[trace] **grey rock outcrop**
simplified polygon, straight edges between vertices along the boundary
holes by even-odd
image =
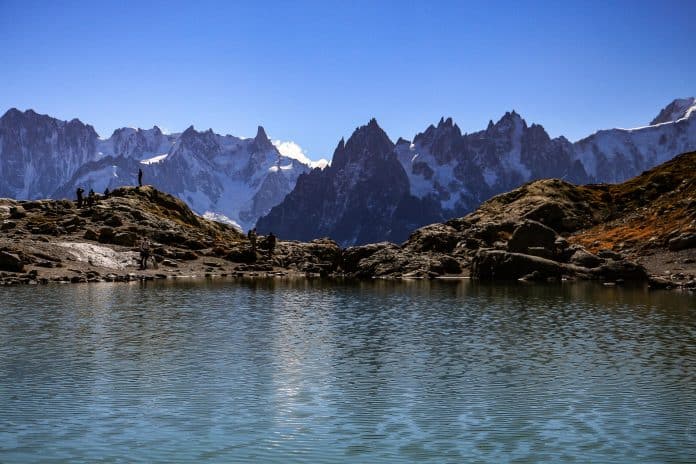
[[[15,272],[24,272],[24,263],[22,259],[16,254],[10,252],[4,251],[0,251],[0,270],[4,271]]]
[[[677,237],[670,239],[668,243],[668,247],[670,250],[677,251],[696,247],[696,233],[683,233]]]
[[[538,222],[529,220],[525,220],[516,227],[507,244],[507,248],[510,252],[517,253],[528,253],[530,248],[541,248],[549,251],[552,255],[555,254],[555,246],[558,235],[554,230]]]

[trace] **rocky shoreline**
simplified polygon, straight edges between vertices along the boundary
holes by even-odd
[[[490,200],[468,216],[417,229],[402,245],[386,242],[343,248],[331,239],[320,239],[309,242],[278,241],[275,250],[253,249],[247,237],[233,227],[196,216],[181,200],[150,187],[123,187],[81,209],[68,200],[42,200],[32,201],[0,200],[0,285],[102,282],[122,282],[189,277],[308,277],[412,279],[467,278],[495,281],[503,280],[544,281],[592,280],[609,285],[632,283],[657,288],[680,288],[696,291],[696,179],[696,154],[685,154],[624,184],[576,186],[554,179],[533,182]],[[144,237],[152,242],[154,259],[147,270],[138,270],[138,245]]]

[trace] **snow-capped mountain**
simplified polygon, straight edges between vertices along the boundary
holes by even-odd
[[[342,138],[334,152],[332,164],[324,170],[316,169],[298,179],[298,185],[279,206],[272,209],[270,214],[260,219],[257,226],[264,233],[276,231],[284,238],[299,239],[329,236],[342,243],[364,243],[400,239],[402,229],[410,229],[427,217],[427,210],[419,207],[419,201],[409,195],[409,179],[394,154],[394,144],[373,118],[367,125],[357,128],[346,143]],[[432,220],[442,219],[436,214]],[[415,214],[415,222],[411,217]]]
[[[252,227],[257,219],[279,203],[294,186],[299,175],[310,170],[310,166],[288,156],[283,156],[268,138],[263,128],[259,127],[256,137],[248,139],[216,134],[211,130],[200,132],[191,127],[179,134],[165,134],[156,126],[148,130],[127,128],[118,129],[107,139],[100,139],[92,127],[76,120],[65,122],[29,110],[24,113],[12,108],[0,120],[0,175],[3,179],[0,189],[0,196],[31,199],[42,198],[72,198],[77,187],[98,192],[124,185],[135,185],[139,168],[144,172],[144,182],[180,197],[198,213],[235,223],[246,229]]]
[[[116,156],[121,155],[127,157],[138,159],[146,159],[162,155],[167,153],[179,134],[169,135],[163,134],[159,127],[155,126],[149,130],[130,128],[122,128],[115,130],[110,138],[103,140],[99,140],[97,147],[98,153],[100,155]]]
[[[347,142],[338,143],[331,166],[315,170],[300,153],[282,155],[278,147],[297,151],[295,144],[269,140],[262,127],[249,139],[189,128],[179,134],[165,134],[156,126],[151,129],[118,128],[108,139],[100,139],[93,127],[77,120],[61,121],[29,110],[22,112],[12,108],[0,120],[0,196],[19,198],[72,198],[77,186],[101,192],[106,188],[136,184],[138,169],[144,171],[144,182],[183,198],[197,213],[236,223],[247,230],[257,222],[262,232],[273,231],[284,238],[309,239],[329,235],[345,245],[384,240],[403,241],[415,227],[465,214],[492,196],[538,178],[557,177],[576,183],[599,182],[620,182],[684,152],[696,150],[696,98],[678,99],[667,105],[647,127],[602,130],[574,143],[562,137],[551,139],[541,125],[529,124],[513,110],[483,130],[465,135],[449,117],[429,127],[410,141],[401,138],[394,144],[374,120],[356,130]]]
[[[460,129],[450,118],[441,120],[437,126],[430,125],[425,132],[416,135],[412,143],[402,140],[397,145],[395,153],[410,180],[410,194],[421,199],[430,197],[438,203],[446,218],[465,214],[493,195],[510,190],[533,178],[558,177],[580,184],[589,180],[581,165],[572,160],[572,145],[565,138],[551,139],[541,126],[533,124],[530,128],[516,111],[506,113],[495,125],[491,120],[486,130],[462,135]]]
[[[680,99],[676,99],[662,110],[650,123],[650,125],[655,125],[670,122],[675,122],[683,118],[686,118],[690,116],[692,112],[696,111],[696,97],[689,97],[691,98]]]
[[[415,136],[412,143],[401,138],[388,150],[391,142],[373,119],[368,125],[357,129],[346,144],[340,143],[329,168],[300,177],[294,190],[257,224],[261,232],[274,232],[285,238],[305,240],[329,235],[345,246],[381,240],[403,241],[417,227],[440,220],[464,215],[492,196],[515,188],[526,182],[541,178],[556,177],[575,183],[620,182],[684,152],[696,150],[696,101],[692,98],[673,102],[660,112],[651,125],[642,128],[602,130],[573,144],[564,137],[550,138],[542,126],[535,124],[529,125],[514,111],[506,113],[497,123],[490,122],[486,130],[464,135],[449,117]]]
[[[150,164],[143,168],[146,176],[152,175],[152,184],[183,199],[197,212],[222,213],[245,229],[252,228],[257,219],[279,203],[293,188],[300,174],[307,172],[311,169],[297,160],[281,155],[268,138],[263,128],[259,126],[257,134],[253,139],[242,139],[231,136],[220,136],[211,131],[197,132],[192,126],[182,133],[164,161]]]
[[[581,162],[585,170],[594,181],[616,183],[623,181],[670,159],[679,154],[696,149],[696,99],[691,98],[675,100],[663,109],[653,121],[658,123],[643,127],[630,129],[612,129],[599,131],[573,144],[574,159]]]
[[[98,136],[93,127],[78,120],[62,121],[29,110],[22,112],[13,108],[6,112],[0,119],[0,193],[0,197],[27,198],[45,198],[52,195],[61,181],[68,180],[82,165],[95,158]]]

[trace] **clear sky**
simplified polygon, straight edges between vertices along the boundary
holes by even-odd
[[[541,123],[552,136],[564,135],[575,141],[601,128],[645,126],[671,99],[696,95],[696,38],[694,31],[696,1],[585,1],[533,2],[397,1],[165,2],[0,0],[0,114],[11,107],[34,110],[63,119],[81,118],[105,137],[120,126],[150,127],[155,124],[173,133],[189,126],[242,136],[253,136],[261,123],[271,138],[296,141],[312,159],[330,158],[339,139],[374,116],[394,141],[401,136],[409,139],[443,116],[452,116],[465,133],[483,129],[490,119],[496,120],[507,110],[515,109],[530,123]]]

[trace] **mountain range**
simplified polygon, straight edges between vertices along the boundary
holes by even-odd
[[[11,108],[0,120],[0,175],[5,180],[0,186],[0,196],[23,199],[56,198],[72,198],[79,187],[99,193],[119,186],[136,184],[138,172],[142,168],[144,181],[181,198],[197,213],[237,225],[245,229],[253,226],[258,218],[280,202],[293,188],[299,175],[312,169],[309,165],[280,153],[260,126],[255,137],[245,139],[228,135],[222,136],[210,130],[201,132],[191,126],[181,133],[165,134],[156,126],[151,129],[120,128],[107,139],[99,138],[93,127],[78,120],[63,121],[28,110],[23,112]]]
[[[539,178],[556,177],[575,183],[620,182],[683,152],[696,150],[696,99],[673,100],[647,127],[602,130],[572,144],[565,137],[551,138],[540,124],[529,124],[513,110],[481,131],[464,134],[451,118],[443,119],[409,140],[400,138],[394,143],[374,119],[337,144],[330,166],[318,168],[280,152],[260,125],[254,139],[194,130],[193,125],[181,133],[165,134],[156,125],[151,129],[120,128],[108,138],[100,138],[93,127],[76,119],[63,121],[28,110],[9,109],[0,119],[0,196],[24,199],[53,198],[72,198],[77,187],[98,191],[136,183],[139,168],[144,171],[144,182],[182,198],[197,213],[248,229],[256,224],[261,232],[273,232],[285,239],[308,240],[329,235],[344,246],[386,240],[401,242],[419,226],[467,214],[488,198]]]
[[[272,231],[287,239],[307,240],[327,236],[346,246],[385,240],[401,243],[414,229],[427,224],[465,215],[496,194],[509,191],[529,181],[544,178],[557,178],[577,184],[621,182],[682,153],[696,150],[696,98],[672,101],[648,126],[639,128],[601,130],[572,144],[565,137],[551,138],[540,124],[529,125],[516,111],[508,112],[496,122],[490,121],[485,130],[465,135],[451,119],[441,119],[437,126],[432,125],[409,141],[401,138],[394,144],[374,120],[356,130],[347,141],[341,140],[334,153],[332,163],[328,168],[301,175],[293,191],[257,223],[261,233]]]

